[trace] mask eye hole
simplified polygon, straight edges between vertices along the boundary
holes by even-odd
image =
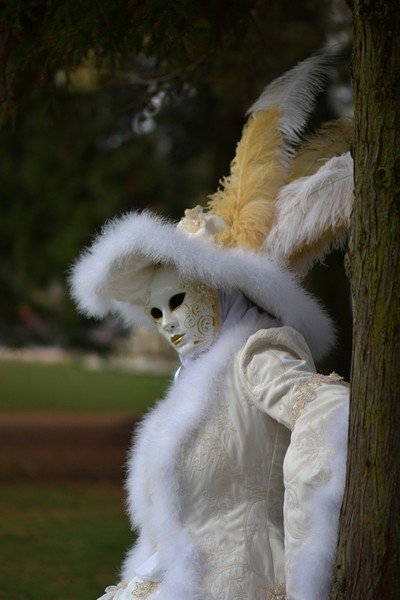
[[[153,319],[157,320],[161,318],[162,316],[162,311],[158,308],[155,307],[150,310],[150,315],[151,315]]]
[[[185,297],[185,293],[180,293],[171,297],[169,301],[169,307],[171,311],[172,311],[179,307],[183,302]]]

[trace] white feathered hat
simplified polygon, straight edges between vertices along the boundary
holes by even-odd
[[[201,281],[220,291],[240,290],[257,305],[276,317],[282,325],[290,325],[303,334],[315,358],[321,358],[331,347],[334,337],[331,321],[316,301],[302,289],[291,269],[310,265],[336,244],[347,227],[351,206],[352,184],[351,158],[342,155],[348,147],[351,124],[343,121],[327,127],[295,153],[293,149],[314,105],[316,93],[322,89],[327,69],[332,61],[332,53],[328,51],[311,57],[268,86],[252,108],[232,164],[230,176],[221,182],[222,186],[211,198],[206,211],[199,207],[185,211],[185,216],[178,224],[161,218],[149,212],[126,214],[108,223],[91,246],[85,250],[73,268],[70,279],[73,297],[84,314],[100,318],[110,314],[121,315],[127,324],[151,322],[144,310],[154,266],[160,264],[174,264],[183,279]],[[314,218],[309,216],[314,209]]]

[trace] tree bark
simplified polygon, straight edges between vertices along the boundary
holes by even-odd
[[[400,255],[399,251],[400,213],[400,0],[353,0],[354,41],[353,68],[355,103],[354,159],[355,163],[355,202],[347,267],[351,283],[354,315],[354,331],[351,382],[351,400],[347,484],[341,518],[336,571],[332,598],[337,599],[365,600],[394,599],[400,595],[400,313]]]

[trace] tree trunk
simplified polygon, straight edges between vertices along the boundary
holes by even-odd
[[[354,41],[353,68],[355,101],[355,129],[354,148],[355,170],[355,202],[347,267],[351,283],[354,315],[354,332],[351,383],[351,401],[347,484],[341,519],[333,599],[365,600],[398,599],[400,592],[400,308],[400,257],[399,253],[400,187],[400,0],[353,0]]]

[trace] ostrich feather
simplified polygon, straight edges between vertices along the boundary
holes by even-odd
[[[259,251],[273,224],[276,198],[280,187],[287,183],[287,172],[290,159],[293,155],[293,144],[297,142],[309,115],[314,106],[317,93],[324,87],[328,65],[332,65],[337,56],[337,52],[331,49],[327,49],[302,62],[266,87],[260,97],[248,111],[250,115],[232,162],[230,175],[221,180],[221,188],[210,197],[209,208],[210,212],[224,219],[229,227],[215,236],[215,241],[226,246],[236,246]]]
[[[326,83],[328,68],[337,61],[339,54],[337,48],[327,47],[319,53],[315,54],[301,62],[267,86],[257,101],[250,108],[247,114],[253,114],[275,107],[281,109],[282,115],[279,124],[279,128],[289,148],[299,142],[300,136],[315,105],[316,96],[322,91]]]
[[[264,245],[264,250],[276,260],[286,262],[298,272],[305,275],[314,263],[322,260],[327,253],[343,244],[348,230],[353,202],[353,162],[349,152],[340,156],[331,158],[312,175],[298,179],[282,188],[277,199],[275,223]]]
[[[221,188],[210,197],[209,206],[210,212],[223,218],[229,228],[214,236],[217,242],[229,247],[239,247],[258,251],[270,229],[273,221],[276,196],[285,179],[285,173],[282,166],[280,148],[283,139],[277,127],[282,112],[274,108],[267,111],[263,111],[251,116],[245,126],[242,137],[237,146],[236,155],[231,164],[230,175],[221,180]]]
[[[307,138],[291,162],[289,172],[288,183],[293,181],[301,177],[312,175],[330,158],[341,155],[349,150],[353,133],[353,120],[349,117],[343,117],[336,120],[324,123],[318,131],[313,135]]]

